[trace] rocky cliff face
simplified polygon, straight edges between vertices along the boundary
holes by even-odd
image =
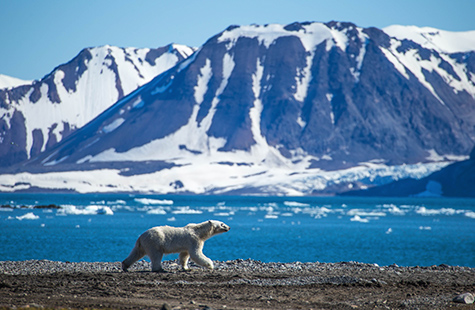
[[[190,55],[194,49],[178,45],[171,45],[155,49],[140,49],[128,48],[124,49],[111,46],[84,49],[73,59],[68,63],[59,66],[41,80],[17,87],[0,90],[0,166],[9,166],[34,156],[56,144],[75,130],[81,127],[125,95],[151,80],[155,76],[167,70]]]
[[[193,55],[121,100],[61,143],[28,162],[24,169],[39,171],[89,170],[101,168],[116,169],[129,176],[154,172],[157,192],[207,192],[254,191],[261,192],[308,194],[329,187],[320,178],[325,171],[375,165],[391,166],[433,162],[467,156],[475,141],[475,92],[474,49],[447,52],[444,45],[428,47],[419,41],[393,36],[377,28],[362,28],[350,23],[296,23],[288,25],[234,26],[211,38]],[[375,178],[364,174],[346,181],[357,186],[362,177],[369,186]],[[331,185],[338,191],[342,190],[337,179]]]

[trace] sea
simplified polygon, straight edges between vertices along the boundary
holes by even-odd
[[[70,262],[112,262],[121,261],[127,257],[141,233],[154,226],[184,226],[190,223],[198,223],[211,219],[223,221],[231,227],[229,232],[213,237],[205,243],[204,254],[214,260],[223,261],[241,259],[251,259],[266,262],[360,262],[380,265],[417,266],[450,265],[475,267],[475,199],[439,198],[290,197],[216,196],[101,194],[58,194],[52,193],[36,194],[2,193],[0,199],[0,261],[47,260]],[[177,254],[169,254],[163,260],[177,259]],[[60,208],[38,208],[53,205]]]

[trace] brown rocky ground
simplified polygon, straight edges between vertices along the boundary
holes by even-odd
[[[142,261],[133,266],[128,274],[120,271],[120,263],[75,263],[44,261],[0,262],[0,308],[102,308],[127,309],[310,309],[475,309],[474,305],[459,304],[452,301],[457,294],[468,292],[475,293],[475,268],[445,266],[419,267],[380,266],[360,263],[266,263],[250,260],[236,260],[225,262],[215,262],[216,268],[211,271],[192,265],[191,271],[183,272],[174,261],[164,262],[165,273],[152,273],[148,262]]]

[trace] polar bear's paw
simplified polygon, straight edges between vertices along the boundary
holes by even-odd
[[[168,273],[168,271],[167,271],[162,268],[162,269],[151,270],[153,271],[151,272],[158,273]]]
[[[214,264],[210,259],[204,267],[209,268],[207,269],[213,270],[214,268]]]

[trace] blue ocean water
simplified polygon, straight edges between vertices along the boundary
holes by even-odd
[[[211,219],[221,220],[232,228],[229,232],[212,238],[205,243],[204,253],[213,260],[253,259],[268,262],[330,262],[353,261],[383,265],[396,264],[402,266],[427,266],[443,264],[475,267],[475,199],[419,198],[362,198],[340,197],[251,197],[229,196],[158,196],[115,194],[0,194],[0,205],[10,205],[15,208],[0,208],[0,260],[18,260],[41,259],[64,261],[122,261],[129,253],[139,235],[150,227],[162,225],[183,226],[192,222],[196,223]],[[33,209],[34,205],[60,204],[61,209]],[[165,256],[165,260],[174,259],[178,256],[173,254]]]

